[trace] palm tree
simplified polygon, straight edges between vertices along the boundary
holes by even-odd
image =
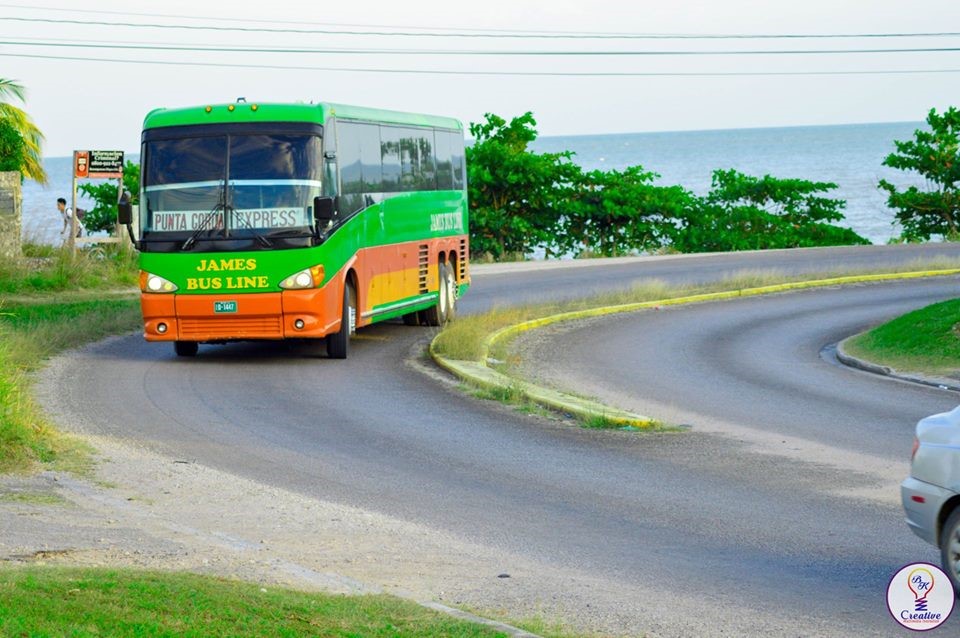
[[[22,169],[23,175],[44,185],[48,180],[42,164],[41,146],[44,140],[43,135],[26,112],[6,101],[13,98],[25,103],[25,88],[13,80],[0,78],[0,120],[7,120],[24,140],[26,151],[25,164]]]

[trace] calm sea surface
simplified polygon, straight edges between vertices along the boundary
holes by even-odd
[[[876,186],[881,177],[901,185],[922,184],[921,178],[883,167],[882,160],[894,150],[893,140],[907,140],[922,123],[875,124],[628,134],[593,136],[541,137],[532,146],[538,152],[574,151],[577,162],[587,169],[619,169],[638,164],[661,175],[660,184],[680,184],[700,194],[708,191],[712,170],[733,168],[748,174],[798,178],[836,183],[838,187],[832,196],[847,200],[846,224],[875,243],[885,243],[892,237],[899,235],[899,229],[892,225],[893,213],[885,206],[886,197]],[[70,199],[71,177],[71,158],[53,157],[44,160],[50,184],[44,188],[30,181],[24,182],[24,236],[36,241],[57,242],[62,222],[55,205],[57,196]],[[80,207],[89,208],[92,203],[81,200]]]

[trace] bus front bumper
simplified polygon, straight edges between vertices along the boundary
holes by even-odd
[[[339,329],[341,295],[330,289],[336,287],[328,285],[320,289],[290,290],[269,293],[193,295],[143,293],[141,299],[144,327],[144,337],[149,341],[189,341],[274,340],[297,338],[321,338]]]

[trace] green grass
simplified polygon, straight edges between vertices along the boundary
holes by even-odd
[[[59,433],[44,415],[30,394],[30,373],[35,371],[51,356],[65,349],[100,339],[108,335],[135,329],[140,323],[138,300],[117,300],[8,304],[0,308],[0,472],[27,471],[38,462],[54,464],[57,468],[82,472],[89,467],[89,447],[77,438]]]
[[[482,625],[465,622],[389,596],[346,596],[317,594],[189,574],[100,569],[43,568],[31,567],[0,567],[0,636],[111,636],[115,637],[184,636],[221,636],[272,637],[283,636],[378,637],[489,637],[505,635]]]
[[[32,505],[59,506],[69,506],[73,504],[70,501],[54,493],[48,492],[24,491],[13,491],[0,494],[0,502],[15,503],[20,503]]]
[[[63,350],[135,328],[139,325],[138,301],[132,298],[117,298],[109,292],[118,287],[130,288],[135,284],[137,271],[134,258],[117,250],[98,257],[81,252],[74,259],[64,250],[38,245],[26,245],[24,249],[25,258],[17,260],[0,260],[0,292],[5,293],[0,302],[0,472],[27,471],[39,463],[48,463],[59,469],[82,471],[89,468],[90,460],[89,448],[78,439],[59,433],[42,413],[30,395],[30,374],[35,371],[51,356]]]
[[[849,340],[844,343],[844,348],[849,354],[902,371],[955,376],[960,372],[960,298],[939,303],[911,312]]]
[[[136,286],[138,273],[136,252],[132,251],[122,251],[114,244],[79,249],[74,256],[65,248],[56,248],[44,245],[24,244],[22,259],[0,259],[0,293],[34,294],[40,292],[72,291],[86,289],[90,290],[131,287]]]

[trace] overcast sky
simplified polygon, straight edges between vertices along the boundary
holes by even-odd
[[[588,38],[589,34],[670,35],[899,34],[960,32],[960,1],[713,1],[487,0],[477,3],[426,0],[329,2],[280,0],[264,3],[166,1],[160,4],[105,0],[31,2],[0,3],[0,77],[18,80],[29,90],[26,108],[46,135],[45,155],[59,156],[87,148],[138,150],[142,117],[153,108],[229,102],[242,95],[249,101],[329,101],[454,116],[468,123],[491,111],[507,118],[533,110],[541,135],[559,135],[922,120],[929,108],[960,104],[960,51],[744,55],[716,52],[875,49],[959,49],[959,36],[804,39],[696,39]],[[79,24],[64,21],[234,27],[235,31]],[[259,52],[125,49],[116,46],[256,48]],[[416,32],[431,28],[444,36],[332,34],[318,31]],[[361,72],[357,69],[453,71],[448,75]],[[446,37],[455,32],[494,33],[496,38]],[[586,75],[469,75],[464,73],[573,73]],[[327,52],[268,52],[263,49],[323,49]],[[805,73],[866,71],[870,74],[809,75]],[[722,75],[732,73],[775,73],[781,75]],[[686,52],[680,55],[650,55],[650,52]],[[576,38],[535,37],[563,33]],[[553,55],[505,55],[523,51]],[[21,54],[62,59],[14,57]],[[329,52],[339,48],[363,53]],[[924,73],[876,73],[920,70]],[[573,52],[595,55],[556,55]]]

